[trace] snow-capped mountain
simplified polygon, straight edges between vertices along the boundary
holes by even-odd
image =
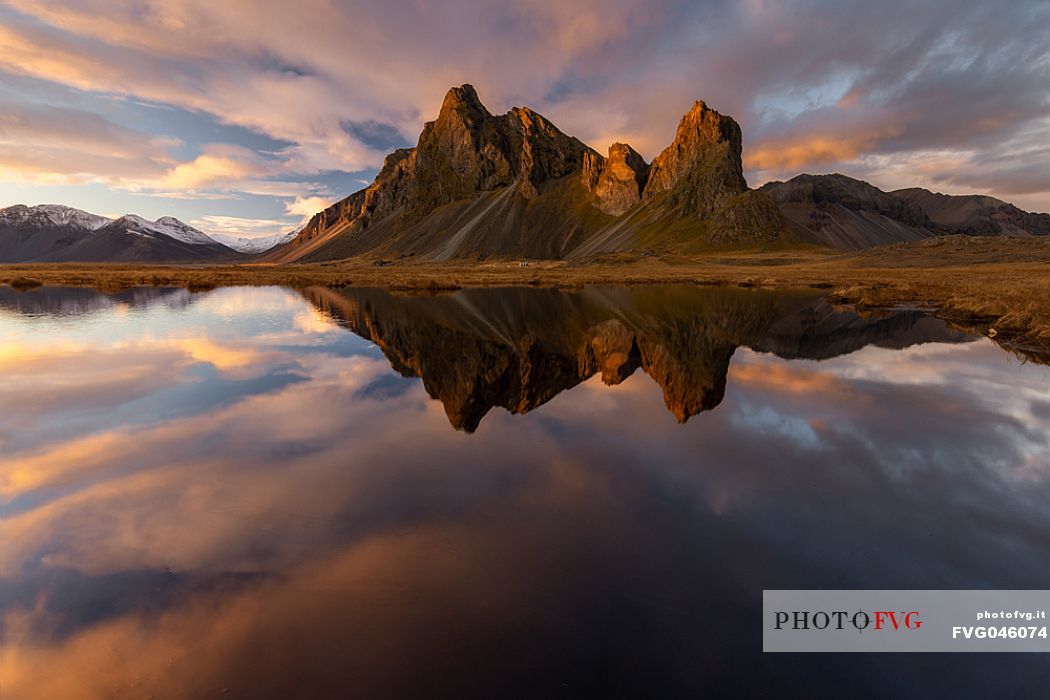
[[[39,227],[66,227],[77,228],[87,231],[95,230],[109,223],[111,219],[66,206],[49,204],[35,206],[15,205],[0,210],[0,224]]]
[[[227,234],[212,234],[213,239],[237,251],[249,254],[256,254],[261,253],[288,242],[295,238],[299,231],[291,231],[287,233],[258,238],[237,237]]]
[[[173,217],[162,217],[153,222],[133,214],[127,214],[116,221],[122,222],[129,233],[136,233],[159,234],[167,236],[191,245],[213,245],[219,242],[201,231],[192,227]]]
[[[132,213],[113,219],[58,205],[16,206],[0,209],[0,262],[108,262],[113,261],[182,262],[233,261],[242,255],[206,234],[172,217],[162,217],[153,222]]]

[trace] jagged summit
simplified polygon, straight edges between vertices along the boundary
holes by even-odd
[[[448,91],[437,119],[424,125],[416,149],[415,176],[407,207],[415,216],[426,216],[436,207],[483,192],[514,185],[525,198],[536,197],[539,186],[551,179],[562,177],[579,168],[586,147],[576,139],[567,136],[541,115],[527,108],[516,107],[502,115],[494,116],[482,105],[473,86],[464,85]]]
[[[720,199],[748,191],[741,164],[742,137],[740,128],[736,121],[711,109],[702,101],[696,101],[693,106],[681,119],[673,142],[653,162],[643,196],[649,200],[669,191],[686,213],[709,214]]]
[[[449,89],[445,96],[439,113],[438,120],[450,117],[456,113],[465,119],[479,121],[492,116],[488,110],[481,101],[474,86],[469,83]]]
[[[415,147],[392,152],[373,183],[316,215],[293,241],[272,253],[272,261],[321,260],[360,256],[442,260],[457,257],[516,257],[549,258],[577,257],[630,248],[659,248],[686,251],[729,245],[765,245],[778,239],[784,224],[768,196],[748,191],[742,172],[740,128],[735,121],[698,102],[682,118],[674,143],[650,165],[628,144],[612,144],[607,159],[576,138],[561,132],[548,118],[525,106],[495,116],[484,106],[473,86],[466,84],[448,90],[436,119],[425,124]]]
[[[640,202],[642,193],[648,179],[650,166],[630,145],[617,142],[610,146],[608,156],[603,163],[597,160],[591,168],[600,171],[592,189],[599,200],[598,209],[607,214],[619,216]]]

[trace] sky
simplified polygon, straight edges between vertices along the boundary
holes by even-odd
[[[519,0],[515,2],[396,0],[379,2],[221,0],[0,0],[0,205],[59,203],[106,215],[176,216],[206,231],[252,237],[287,232],[330,203],[368,184],[390,149],[413,145],[424,122],[435,117],[447,88],[470,82],[493,113],[526,104],[603,153],[613,141],[627,141],[650,160],[671,142],[679,118],[697,98],[738,120],[743,128],[745,173],[752,186],[802,173],[842,172],[887,189],[916,186],[953,194],[987,193],[1032,211],[1050,211],[1050,3],[1039,0],[992,3],[986,1],[750,0]]]

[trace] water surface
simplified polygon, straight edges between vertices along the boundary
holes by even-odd
[[[674,287],[466,291],[437,296],[396,295],[371,289],[227,288],[196,294],[174,289],[140,289],[108,295],[81,288],[0,292],[0,698],[351,697],[808,695],[818,697],[1031,693],[1050,682],[1050,665],[1028,655],[762,655],[759,621],[763,588],[1050,588],[1050,371],[914,311],[864,319],[832,307],[816,294]]]

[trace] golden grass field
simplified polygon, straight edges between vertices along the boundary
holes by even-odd
[[[34,264],[0,265],[0,282],[27,289],[38,284],[86,286],[112,290],[144,285],[184,286],[197,291],[226,285],[351,286],[382,286],[395,290],[435,293],[468,286],[544,286],[575,287],[587,284],[637,284],[678,283],[775,288],[808,287],[826,289],[833,300],[865,312],[901,305],[923,306],[956,325],[994,336],[999,343],[1030,355],[1050,355],[1050,238],[1001,238],[953,236],[850,253],[819,250],[715,253],[690,258],[636,253],[611,254],[589,262],[531,261],[524,268],[519,261],[455,261],[444,263],[349,261],[316,264],[204,266],[105,264]]]

